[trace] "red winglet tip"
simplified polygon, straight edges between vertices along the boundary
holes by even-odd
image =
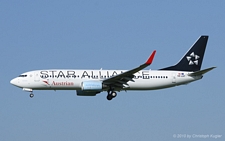
[[[148,59],[145,64],[150,65],[152,62],[154,58],[156,51],[157,50],[154,50],[151,55]]]

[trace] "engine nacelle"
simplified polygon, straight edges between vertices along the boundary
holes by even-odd
[[[87,91],[77,90],[76,92],[78,96],[97,96],[95,95],[101,92],[96,91]]]
[[[81,83],[81,90],[86,91],[101,91],[103,86],[102,87],[102,82],[100,81],[85,81]]]

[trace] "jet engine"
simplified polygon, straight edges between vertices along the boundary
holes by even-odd
[[[86,91],[102,91],[103,86],[101,81],[85,81],[81,83],[81,90]]]
[[[99,91],[87,91],[77,90],[76,92],[78,96],[97,96],[95,95],[101,92]]]

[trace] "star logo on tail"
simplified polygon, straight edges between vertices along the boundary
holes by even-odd
[[[197,55],[193,52],[190,54],[191,55],[186,57],[189,62],[189,65],[198,65],[198,59],[201,57]]]

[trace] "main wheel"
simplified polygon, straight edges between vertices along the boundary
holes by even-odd
[[[107,100],[112,100],[113,97],[111,95],[107,95]]]
[[[30,96],[30,98],[33,98],[34,96],[35,95],[31,93]]]
[[[116,92],[112,92],[111,94],[113,98],[117,96],[117,93]]]

